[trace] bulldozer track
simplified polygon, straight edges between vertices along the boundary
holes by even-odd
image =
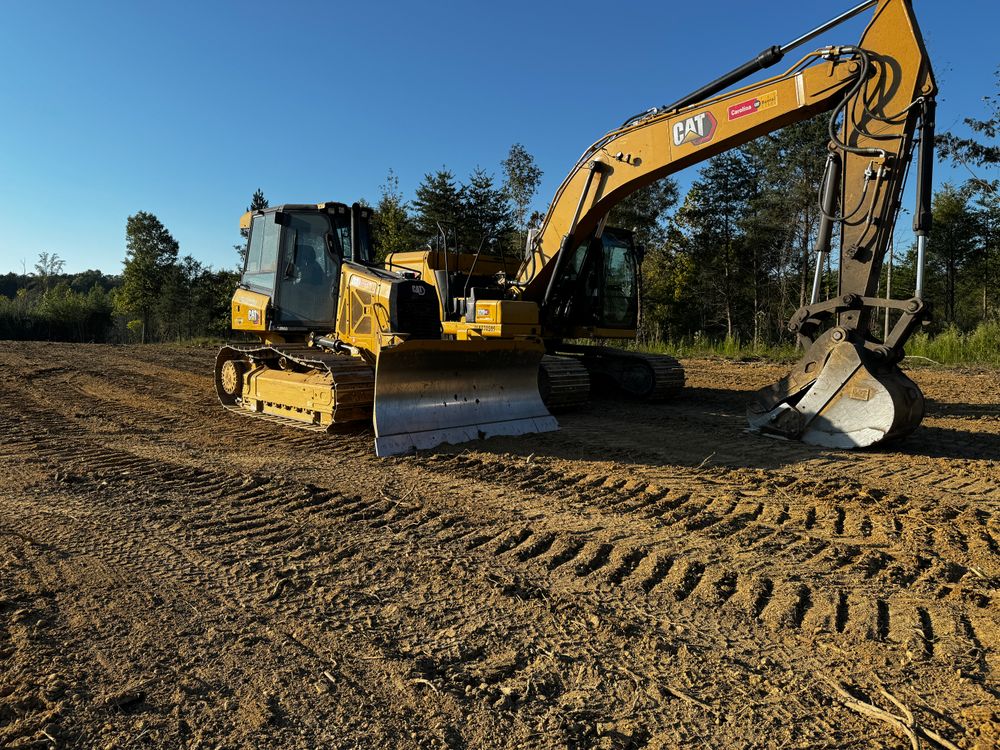
[[[915,461],[904,454],[860,455],[860,469],[841,454],[802,451],[803,465],[761,458],[759,447],[730,447],[722,427],[714,435],[725,462],[703,461],[703,425],[683,398],[637,426],[652,430],[673,419],[683,445],[678,461],[579,455],[588,446],[565,417],[562,433],[468,445],[403,459],[375,460],[368,436],[294,432],[268,422],[231,420],[211,401],[210,352],[199,352],[205,372],[168,365],[157,388],[158,366],[199,360],[188,350],[105,350],[76,366],[73,347],[0,346],[0,387],[5,402],[0,425],[0,662],[14,678],[14,691],[0,700],[0,745],[53,730],[72,746],[127,736],[139,715],[167,745],[226,735],[234,745],[334,745],[345,736],[369,745],[444,746],[470,736],[479,744],[522,747],[593,746],[611,720],[635,747],[684,744],[704,736],[710,746],[733,746],[747,721],[787,743],[801,730],[846,747],[861,733],[869,746],[897,747],[897,737],[844,712],[831,719],[815,671],[861,680],[869,664],[895,694],[938,695],[955,726],[924,712],[923,719],[954,740],[992,731],[974,708],[996,698],[988,689],[996,674],[996,591],[1000,578],[996,495],[986,481],[994,467],[974,457]],[[109,715],[100,708],[117,687],[156,676],[132,709]],[[709,713],[655,686],[669,684],[712,707]],[[61,698],[45,682],[51,670],[71,676]],[[599,402],[575,418],[584,429],[602,407]],[[891,464],[930,481],[900,481]],[[739,466],[733,457],[741,451],[757,458]],[[737,720],[728,705],[748,706]],[[641,412],[615,405],[635,421]]]
[[[262,419],[286,426],[318,432],[332,432],[351,424],[370,420],[374,399],[375,377],[374,367],[357,357],[304,346],[244,346],[230,344],[222,348],[217,362],[215,378],[220,399],[227,409],[242,416]],[[247,399],[233,399],[225,396],[220,385],[220,370],[223,359],[262,361],[267,362],[280,361],[282,367],[289,363],[303,370],[314,370],[329,375],[332,385],[332,422],[326,427],[279,415],[264,413],[260,408],[248,409],[239,402]]]

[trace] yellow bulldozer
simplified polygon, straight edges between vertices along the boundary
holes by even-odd
[[[936,84],[909,0],[868,0],[785,45],[769,47],[747,63],[677,101],[633,116],[588,148],[559,187],[540,228],[530,235],[520,267],[510,273],[502,256],[448,247],[446,234],[437,248],[391,254],[382,265],[374,261],[368,207],[338,203],[287,205],[247,213],[240,224],[249,231],[247,262],[232,303],[233,329],[257,334],[261,345],[224,347],[217,358],[216,383],[223,404],[236,412],[323,431],[373,421],[378,456],[495,435],[516,435],[558,428],[548,409],[571,408],[595,391],[653,400],[669,397],[683,385],[683,370],[672,358],[574,342],[582,339],[627,339],[635,336],[639,309],[638,276],[643,254],[628,231],[606,226],[610,209],[646,185],[781,127],[828,111],[830,140],[825,174],[816,204],[821,212],[812,298],[789,322],[805,352],[788,377],[756,394],[748,408],[750,427],[758,432],[825,446],[860,447],[907,435],[923,417],[923,394],[898,368],[907,339],[928,316],[922,290],[930,200]],[[918,242],[917,289],[909,300],[877,299],[879,272],[893,233],[908,167],[916,151],[918,158],[914,229]],[[840,23],[874,7],[874,13],[858,44],[815,49],[779,75],[741,88],[732,87]],[[821,273],[837,227],[840,231],[839,290],[832,299],[819,300]],[[873,311],[891,308],[897,321],[883,341],[872,332]]]

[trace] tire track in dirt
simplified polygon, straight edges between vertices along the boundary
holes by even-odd
[[[9,392],[20,407],[0,414],[0,430],[15,437],[0,448],[6,463],[28,466],[24,489],[34,504],[3,498],[4,513],[71,550],[116,590],[162,590],[164,581],[221,625],[226,635],[194,639],[201,654],[232,653],[273,653],[263,669],[284,674],[281,662],[337,664],[332,673],[348,686],[342,698],[348,712],[370,713],[362,697],[367,691],[388,706],[374,720],[385,732],[355,727],[353,737],[399,746],[421,746],[403,727],[446,745],[463,736],[506,747],[594,746],[612,736],[599,728],[607,712],[637,716],[632,726],[617,722],[614,730],[634,747],[685,744],[706,736],[733,745],[732,715],[701,712],[657,685],[664,679],[717,705],[743,705],[761,728],[773,721],[840,741],[873,728],[848,716],[831,723],[810,674],[814,668],[851,673],[857,651],[890,664],[882,676],[890,682],[918,670],[913,687],[924,690],[957,671],[984,680],[993,672],[991,581],[981,562],[997,559],[993,507],[951,497],[936,508],[914,493],[902,497],[844,478],[842,464],[809,481],[786,471],[674,466],[656,468],[657,477],[625,466],[544,456],[496,455],[494,449],[377,462],[366,451],[345,454],[324,438],[202,413],[194,402],[151,439],[135,439],[146,418],[142,408],[121,422],[121,434],[94,432],[93,425],[127,389],[116,381],[114,398],[95,389],[91,417],[74,417],[71,397],[39,397],[33,387],[15,384]],[[268,737],[290,739],[267,720],[271,704],[246,698],[264,687],[250,680],[238,688],[243,719],[259,712]],[[130,633],[102,619],[90,628],[99,647],[110,651]],[[315,711],[302,696],[285,692],[281,709],[298,720]],[[210,735],[233,728],[211,712],[190,717]],[[72,576],[74,562],[54,565],[38,549],[50,581]],[[82,578],[73,589],[96,609],[103,602]],[[974,700],[975,688],[955,684],[951,706]],[[245,443],[269,455],[267,461],[236,460]],[[180,442],[216,444],[215,451],[192,454]],[[139,596],[118,605],[120,615],[145,606]],[[316,721],[307,726],[314,743],[324,736]],[[783,709],[768,701],[768,695],[785,695]],[[894,739],[877,735],[871,742],[893,746]],[[37,384],[62,376],[53,368]],[[775,741],[795,739],[780,728]],[[715,699],[698,690],[711,683]]]
[[[316,494],[317,487],[300,487],[272,480],[251,480],[175,465],[103,447],[66,444],[63,433],[49,446],[45,435],[31,436],[26,443],[34,455],[74,467],[82,463],[100,478],[111,468],[158,482],[161,493],[172,486],[210,492],[192,508],[181,532],[199,553],[218,548],[230,579],[237,575],[239,565],[251,556],[287,554],[296,540],[292,524],[275,518],[275,512],[300,512],[329,521],[366,522],[383,527],[418,512],[411,508],[400,509],[389,500],[345,498],[335,491]],[[518,561],[534,560],[562,579],[572,576],[596,587],[608,583],[618,587],[640,570],[642,559],[666,545],[671,551],[669,569],[661,570],[659,581],[652,573],[642,574],[642,588],[682,603],[697,590],[703,597],[719,600],[719,583],[702,592],[699,587],[707,576],[725,582],[726,601],[741,588],[741,576],[731,570],[746,562],[738,556],[731,560],[714,554],[711,564],[691,557],[707,554],[690,540],[703,536],[714,541],[731,535],[720,530],[739,531],[762,516],[763,502],[740,503],[735,485],[722,488],[725,494],[717,498],[718,483],[711,482],[712,496],[700,503],[691,493],[670,500],[666,515],[643,514],[660,534],[646,532],[634,538],[645,546],[641,553],[627,547],[628,542],[587,541],[572,537],[559,545],[560,533],[548,529],[540,534],[546,540],[527,555],[517,552]],[[643,493],[652,493],[655,502],[664,502],[664,489],[600,476],[569,477],[537,467],[515,483],[565,491],[576,501],[597,499],[613,511],[625,506],[649,508]],[[790,574],[773,564],[760,585],[764,594],[746,597],[751,609],[743,610],[774,628],[800,629],[814,603],[811,587],[782,579]],[[811,536],[800,536],[771,553],[789,555],[796,568],[795,576],[819,576],[849,565],[862,569],[865,580],[882,574],[896,558],[878,550],[858,559],[857,552],[824,555],[831,543]],[[516,551],[537,533],[529,526],[511,530],[496,526],[465,543],[466,552],[485,547],[494,558]],[[472,469],[472,477],[489,476],[495,482],[510,478],[511,470],[485,471],[476,459],[440,457],[440,461]],[[806,514],[806,525],[835,537],[844,534],[845,511],[835,505],[819,530]],[[953,584],[965,576],[965,570],[953,562],[939,562],[938,566]],[[837,628],[837,634],[849,629],[850,610],[841,604]],[[883,632],[886,627],[871,624],[850,630],[867,634]],[[408,524],[408,532],[438,515],[428,515]],[[235,503],[236,509],[220,516],[223,499]],[[923,608],[922,633],[932,627],[929,613]],[[620,560],[609,575],[598,575],[613,559]],[[470,526],[468,518],[454,518],[449,526]],[[44,426],[47,420],[34,413],[37,426]],[[907,585],[906,570],[896,579]],[[682,541],[679,545],[675,527],[680,525]],[[898,593],[887,596],[886,609]],[[812,562],[819,571],[802,567]],[[910,575],[910,584],[920,576]]]
[[[926,556],[910,554],[901,536],[893,549],[890,534],[875,534],[873,516],[888,530],[892,525],[871,512],[855,513],[855,523],[843,507],[834,506],[818,526],[811,508],[798,527],[786,518],[787,504],[776,504],[765,517],[765,502],[714,496],[718,485],[710,483],[712,495],[700,501],[697,492],[671,496],[669,490],[646,483],[608,482],[593,476],[561,477],[558,472],[538,468],[520,482],[543,492],[550,503],[565,498],[578,506],[585,498],[615,511],[630,507],[644,510],[649,527],[609,542],[551,528],[525,528],[477,536],[468,548],[485,550],[496,556],[512,553],[519,562],[530,562],[572,582],[568,571],[598,588],[607,584],[634,588],[633,575],[646,593],[661,593],[682,603],[694,594],[723,606],[739,591],[752,591],[741,598],[743,614],[759,619],[776,628],[817,630],[884,641],[891,607],[910,608],[914,595],[934,604],[941,596],[940,582],[957,584],[969,574],[963,565],[942,558],[933,542],[920,551]],[[499,482],[512,471],[465,456],[437,458],[474,477],[485,476]],[[987,609],[992,585],[978,586],[971,580],[955,606]],[[852,606],[837,581],[851,586],[855,600],[870,599],[865,589],[879,593],[879,608]],[[743,534],[746,528],[763,526],[762,518],[780,520],[787,528],[770,527],[766,536]],[[784,532],[775,545],[756,550],[780,531]],[[712,549],[712,541],[729,541],[729,549]],[[950,617],[950,607],[934,606],[940,617]],[[661,502],[660,514],[650,514],[647,509]],[[882,548],[862,550],[874,540]],[[518,547],[536,537],[543,542]],[[732,485],[722,491],[739,493]],[[599,573],[606,568],[612,571],[606,577]],[[847,536],[853,524],[858,532]]]

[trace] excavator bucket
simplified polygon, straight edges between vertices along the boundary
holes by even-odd
[[[856,448],[869,446],[909,434],[921,423],[924,411],[924,400],[918,386],[893,364],[882,363],[868,349],[847,340],[832,346],[814,377],[808,377],[809,365],[818,363],[813,359],[776,384],[757,392],[748,407],[748,420],[752,429],[761,433],[798,440],[810,444],[834,448]]]
[[[380,351],[376,367],[374,414],[375,444],[377,456],[396,455],[449,443],[458,443],[499,435],[519,435],[557,430],[559,425],[543,404],[538,388],[538,372],[544,349],[541,343],[519,340],[450,341],[446,340],[412,340]]]

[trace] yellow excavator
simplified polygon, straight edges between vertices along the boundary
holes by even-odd
[[[929,314],[922,290],[930,200],[936,84],[909,0],[868,0],[787,44],[768,48],[747,63],[672,104],[634,115],[588,148],[560,186],[539,230],[531,234],[520,268],[509,274],[502,256],[439,248],[390,255],[382,269],[372,264],[367,209],[357,205],[285,206],[244,215],[243,225],[250,230],[247,267],[233,301],[233,328],[258,333],[265,345],[222,349],[215,374],[222,403],[240,412],[279,418],[322,430],[363,420],[373,413],[379,456],[492,434],[519,434],[557,428],[547,409],[578,404],[592,390],[618,389],[635,398],[661,399],[680,388],[684,373],[673,359],[572,343],[572,339],[622,339],[636,335],[640,254],[629,232],[605,226],[609,211],[629,195],[659,179],[791,123],[830,112],[827,167],[817,201],[822,212],[812,298],[789,322],[806,351],[789,376],[757,393],[747,409],[752,430],[832,447],[862,447],[910,433],[923,419],[923,396],[898,367],[906,341]],[[876,298],[880,269],[893,232],[908,169],[917,144],[917,289],[908,301]],[[824,47],[808,54],[782,74],[740,89],[731,87],[833,27],[873,7],[875,11],[858,44]],[[819,301],[820,277],[836,226],[840,229],[839,291],[835,298]],[[871,323],[876,308],[892,308],[898,320],[884,341],[875,337]],[[305,278],[317,278],[320,292],[305,292]],[[313,251],[301,250],[299,238],[309,236]]]

